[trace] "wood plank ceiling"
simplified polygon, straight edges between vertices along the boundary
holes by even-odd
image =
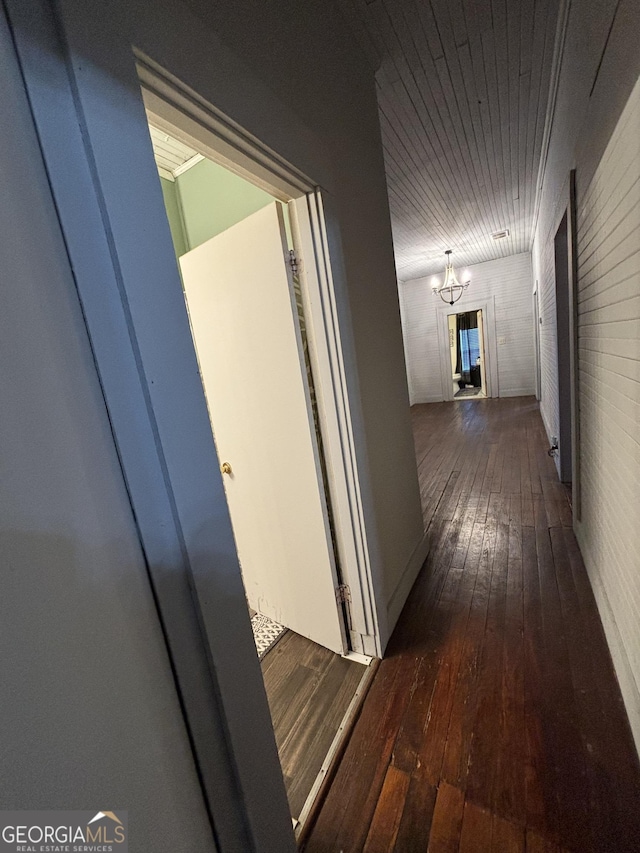
[[[403,281],[443,272],[445,249],[452,248],[455,268],[530,250],[539,166],[542,152],[558,13],[561,4],[554,0],[339,0],[340,6],[361,46],[377,67],[377,89],[398,276]],[[508,228],[509,237],[494,241],[492,233]]]
[[[156,164],[162,177],[172,180],[179,174],[191,166],[203,159],[197,151],[150,124],[149,128]]]

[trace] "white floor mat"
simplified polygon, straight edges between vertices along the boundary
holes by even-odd
[[[262,659],[266,653],[270,650],[285,632],[287,628],[275,622],[262,614],[256,613],[251,620],[254,637],[259,659]]]

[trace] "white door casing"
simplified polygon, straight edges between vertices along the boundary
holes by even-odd
[[[477,300],[467,297],[460,300],[455,306],[454,313],[461,313],[471,311],[482,311],[483,339],[484,391],[487,397],[499,397],[497,347],[497,341],[495,329],[495,320],[494,301],[493,297],[481,300]],[[436,308],[438,318],[436,324],[437,328],[443,400],[453,400],[453,384],[451,380],[451,363],[449,339],[448,317],[452,312],[451,306],[443,305]]]
[[[300,252],[299,270],[310,360],[312,367],[334,525],[333,529],[342,582],[348,586],[349,638],[352,651],[380,657],[389,635],[382,568],[375,529],[366,521],[370,517],[368,465],[361,451],[362,422],[359,407],[352,402],[358,397],[352,332],[348,323],[349,308],[335,203],[326,186],[328,175],[320,188],[316,183],[244,135],[210,104],[205,106],[143,54],[136,55],[145,106],[153,124],[281,200],[289,200],[289,212],[296,250]]]
[[[190,319],[219,458],[231,466],[231,473],[223,476],[247,597],[252,607],[315,642],[342,654],[345,650],[344,635],[336,598],[337,578],[323,484],[287,252],[282,210],[275,202],[181,257],[180,261]]]
[[[487,395],[486,363],[485,360],[484,331],[484,322],[482,310],[480,308],[477,312],[480,358],[480,366],[482,390],[483,394]]]

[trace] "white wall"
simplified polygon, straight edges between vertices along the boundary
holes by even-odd
[[[505,340],[497,345],[498,389],[492,389],[492,396],[521,396],[535,394],[535,361],[532,316],[533,316],[531,258],[529,252],[468,267],[472,282],[461,301],[452,309],[473,310],[475,301],[495,300],[495,338]],[[443,401],[443,395],[437,327],[437,308],[443,304],[440,298],[432,295],[430,278],[399,282],[410,399],[412,404]],[[489,330],[485,329],[485,341]]]
[[[568,202],[568,171],[575,167],[577,187],[578,309],[578,394],[580,437],[581,520],[574,525],[598,605],[636,741],[640,745],[640,600],[638,530],[640,526],[640,456],[637,427],[640,420],[640,192],[640,53],[637,48],[637,33],[640,28],[640,6],[632,0],[613,1],[591,0],[571,9],[547,163],[543,178],[542,199],[533,250],[535,276],[540,280],[541,312],[542,415],[549,434],[558,434],[557,350],[555,324],[555,280],[553,238]]]
[[[616,622],[609,627],[621,647],[618,659],[620,681],[630,701],[629,708],[636,734],[640,738],[640,705],[636,702],[640,685],[640,82],[638,82],[591,183],[584,189],[578,209],[579,405],[580,409],[582,517],[577,529],[578,539],[598,598]]]

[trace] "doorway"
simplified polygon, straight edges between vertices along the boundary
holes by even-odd
[[[245,592],[292,817],[301,833],[314,800],[373,673],[369,658],[346,659],[345,607],[338,604],[334,591],[340,584],[320,424],[307,343],[302,298],[287,204],[206,156],[166,131],[149,125],[197,358],[237,548]]]
[[[540,310],[539,295],[539,287],[537,279],[533,293],[534,340],[536,375],[536,399],[541,402],[541,356],[540,333],[540,328],[542,323]]]
[[[571,364],[572,352],[572,309],[570,296],[568,212],[565,212],[557,231],[554,240],[557,351],[558,377],[558,431],[559,474],[562,482],[568,486],[573,482],[572,466],[572,368]]]
[[[313,377],[307,353],[303,312],[291,257],[293,242],[286,204],[168,135],[151,129],[174,246],[179,260],[183,289],[213,436],[221,464],[223,482],[249,606],[256,612],[339,654],[346,651],[346,631],[334,591],[341,583],[330,521],[330,503],[322,461],[322,437],[313,394]],[[173,157],[183,161],[166,176]]]
[[[487,394],[484,348],[484,326],[482,309],[447,315],[449,337],[449,344],[451,361],[453,400],[486,398]]]

